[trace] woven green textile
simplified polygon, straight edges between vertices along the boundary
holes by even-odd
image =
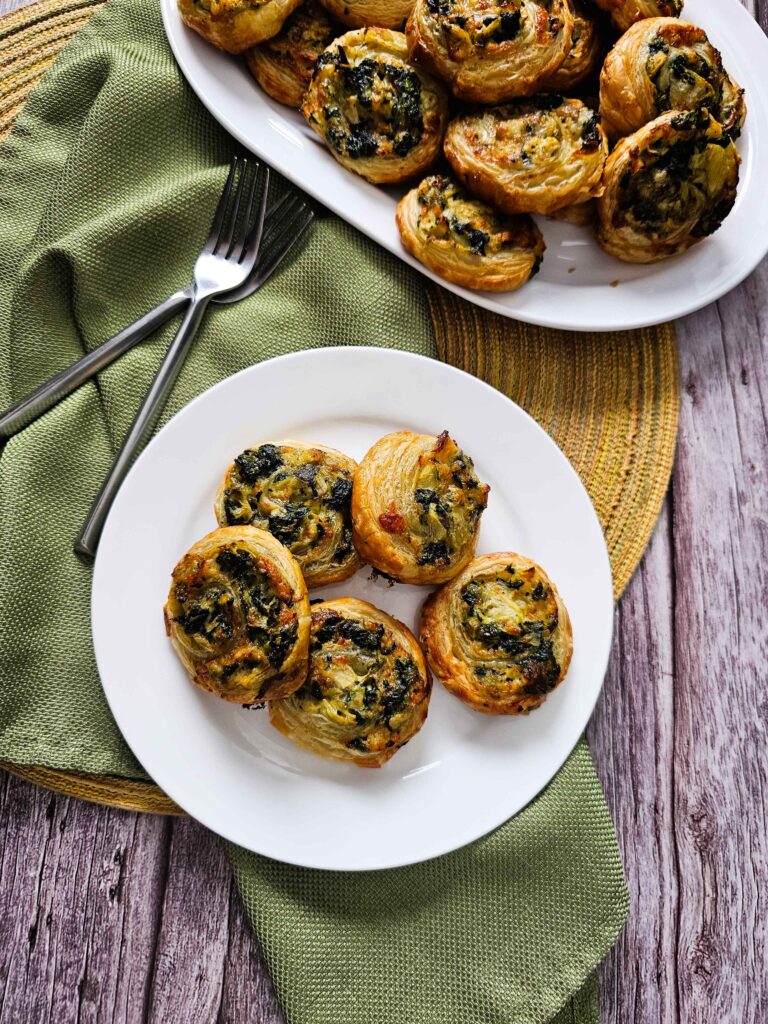
[[[598,1019],[594,967],[613,942],[626,914],[626,895],[613,829],[586,749],[581,744],[548,790],[515,820],[472,847],[419,867],[370,875],[329,874],[292,868],[232,849],[237,880],[291,1024],[521,1024],[557,1019],[557,1024],[593,1024]],[[233,146],[181,80],[165,41],[157,8],[150,0],[111,0],[61,56],[29,101],[0,157],[0,406],[5,407],[187,281],[225,175]],[[90,568],[72,553],[72,541],[174,331],[173,323],[5,445],[0,458],[0,524],[4,550],[0,582],[0,760],[144,778],[109,714],[97,677],[90,639]],[[257,297],[210,314],[174,391],[166,418],[206,387],[247,365],[285,352],[329,344],[374,344],[436,354],[420,277],[337,220],[326,217],[313,226],[307,243]]]

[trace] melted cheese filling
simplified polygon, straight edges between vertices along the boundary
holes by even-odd
[[[265,559],[257,559],[242,545],[236,543],[221,548],[216,555],[206,559],[194,558],[185,563],[176,574],[170,609],[173,619],[185,634],[187,645],[198,658],[218,659],[210,665],[210,674],[223,692],[236,692],[241,688],[251,688],[265,669],[279,670],[296,643],[298,626],[290,588],[277,580],[275,567]]]
[[[420,142],[424,131],[424,118],[427,111],[418,74],[403,61],[366,56],[359,60],[349,61],[343,48],[339,45],[335,50],[323,53],[317,61],[314,78],[322,87],[323,99],[321,115],[312,114],[310,119],[321,124],[327,141],[338,153],[351,159],[393,156],[404,157]]]
[[[314,3],[307,3],[298,8],[289,18],[279,34],[261,46],[278,62],[292,67],[298,63],[306,66],[301,69],[309,83],[316,59],[335,37],[335,28],[321,5]]]
[[[522,692],[532,695],[548,693],[559,681],[560,667],[553,652],[553,636],[558,624],[557,604],[551,588],[543,581],[535,566],[518,570],[512,564],[491,575],[481,576],[465,584],[460,594],[461,626],[467,639],[484,663],[474,669],[476,677],[482,685],[490,690],[507,686],[511,683],[520,685]]]
[[[319,450],[263,445],[256,449],[249,449],[238,456],[227,480],[223,502],[227,525],[251,525],[268,531],[286,546],[297,559],[312,562],[323,560],[340,566],[353,554],[350,505],[352,489],[351,473],[337,465]]]
[[[562,31],[562,23],[556,18],[548,16],[552,6],[551,0],[532,2],[528,0],[426,0],[429,13],[439,22],[446,48],[452,60],[459,62],[467,59],[481,49],[515,40],[523,44],[534,42],[539,45],[546,45]]]
[[[420,458],[416,471],[413,494],[405,518],[409,539],[417,554],[417,560],[420,565],[449,565],[456,555],[464,552],[476,529],[478,521],[487,503],[488,487],[478,481],[471,458],[465,455],[445,432],[438,438],[434,449]]]
[[[652,237],[662,238],[693,222],[692,234],[698,238],[714,233],[733,205],[738,174],[737,156],[727,138],[713,122],[714,130],[701,133],[688,133],[672,141],[664,138],[648,148],[639,158],[641,165],[635,173],[627,174],[622,182],[618,216]],[[676,126],[685,131],[696,126],[696,114],[681,115]]]
[[[672,45],[661,36],[657,36],[649,42],[646,70],[656,89],[657,108],[660,113],[669,110],[692,110],[706,105],[714,114],[718,112],[722,95],[724,75],[717,53],[706,40],[702,33],[703,38],[688,46]]]
[[[412,708],[425,698],[426,683],[413,660],[387,628],[378,623],[342,616],[334,612],[313,614],[309,676],[303,686],[288,699],[296,703],[306,715],[321,717],[324,724],[339,728],[344,743],[350,751],[373,752],[395,744],[394,734],[406,724]]]
[[[535,247],[535,239],[526,222],[505,220],[490,206],[469,196],[452,180],[443,176],[432,176],[422,181],[418,191],[419,214],[418,219],[418,229],[424,237],[449,241],[465,252],[481,256],[494,256],[511,249]]]
[[[555,95],[534,101],[523,101],[477,115],[465,131],[468,142],[474,152],[489,163],[502,167],[525,169],[526,166],[534,166],[539,170],[551,165],[556,171],[559,164],[569,160],[575,147],[592,153],[600,144],[598,116],[581,104],[574,106],[562,103],[561,97]]]

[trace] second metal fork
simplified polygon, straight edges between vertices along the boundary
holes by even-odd
[[[254,267],[259,252],[269,188],[269,169],[252,159],[236,157],[231,164],[229,174],[215,213],[208,238],[195,264],[193,297],[181,325],[115,460],[112,468],[96,498],[75,547],[80,554],[94,558],[105,520],[114,499],[136,455],[151,434],[173,386],[209,303],[215,296],[230,291],[245,282]]]

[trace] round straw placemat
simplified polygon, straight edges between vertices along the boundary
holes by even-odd
[[[574,334],[533,327],[486,312],[432,284],[425,286],[440,358],[480,378],[511,397],[543,426],[568,456],[588,490],[604,530],[613,571],[615,596],[619,597],[640,560],[659,513],[672,468],[679,410],[678,363],[674,331],[670,324],[636,331],[601,334]],[[103,4],[83,0],[41,0],[0,19],[0,140],[7,136],[29,93],[66,43]],[[16,775],[63,794],[129,810],[169,814],[183,813],[156,785],[131,780],[0,762],[0,766]]]

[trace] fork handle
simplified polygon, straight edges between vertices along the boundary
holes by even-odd
[[[155,426],[177,377],[210,300],[210,296],[202,296],[192,301],[155,377],[148,393],[133,422],[109,473],[96,498],[83,528],[74,546],[79,554],[94,558],[104,524],[115,497],[136,456],[148,439]]]
[[[0,438],[9,438],[24,428],[114,361],[126,351],[144,339],[183,307],[191,298],[191,288],[178,291],[133,323],[49,379],[29,395],[0,415]]]

